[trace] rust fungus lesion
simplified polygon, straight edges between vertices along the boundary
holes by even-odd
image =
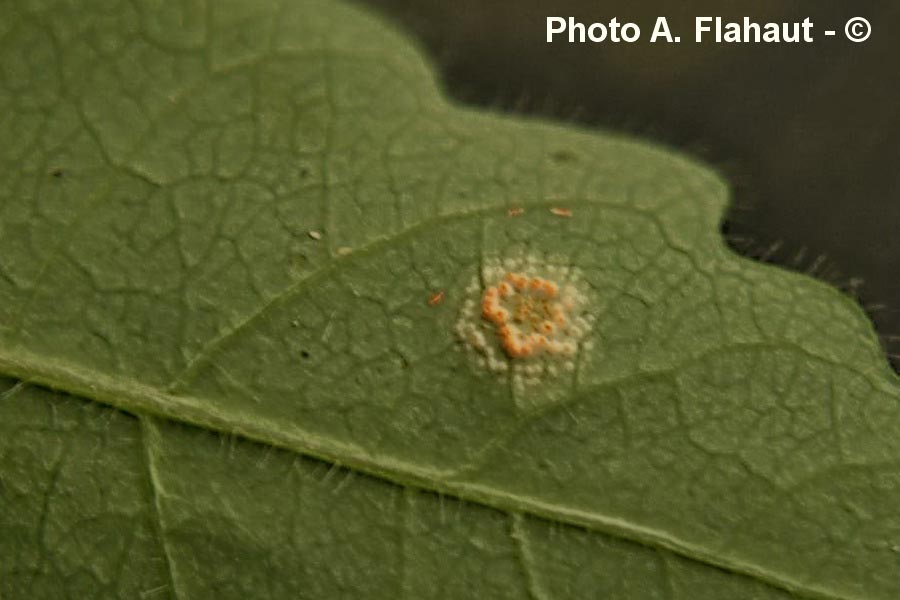
[[[479,277],[475,278],[466,291],[469,297],[465,302],[457,324],[457,332],[475,357],[478,365],[496,373],[511,372],[515,383],[519,386],[534,384],[575,368],[575,358],[593,324],[586,290],[579,270],[560,264],[549,264],[537,257],[488,261]]]
[[[565,301],[560,296],[560,289],[557,283],[548,279],[516,272],[507,272],[499,283],[486,289],[482,299],[482,317],[495,325],[502,348],[510,358],[522,358],[544,353],[559,355],[573,355],[576,347],[572,341],[563,339],[570,328]]]

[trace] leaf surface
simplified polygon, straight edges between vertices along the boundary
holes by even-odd
[[[850,300],[817,281],[737,258],[716,231],[728,194],[715,173],[670,151],[621,137],[465,109],[443,100],[429,67],[404,37],[359,8],[336,2],[92,2],[0,3],[0,184],[0,571],[0,597],[617,598],[896,598],[900,593],[900,390],[864,314]],[[486,261],[533,254],[578,269],[595,321],[566,375],[522,389],[510,377],[480,367],[455,330]]]

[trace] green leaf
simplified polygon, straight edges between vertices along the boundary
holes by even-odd
[[[0,3],[0,350],[0,571],[1,598],[459,598],[894,599],[900,594],[900,384],[884,358],[870,323],[853,301],[817,281],[740,259],[727,249],[716,230],[726,203],[726,186],[713,172],[667,150],[621,137],[465,109],[442,98],[430,67],[404,37],[360,9],[333,1],[7,2]],[[516,358],[513,374],[485,367],[461,329],[477,327],[500,357],[495,335],[473,308],[491,264],[504,259],[548,273],[571,268],[585,322],[575,357],[531,359],[561,372],[524,384]]]

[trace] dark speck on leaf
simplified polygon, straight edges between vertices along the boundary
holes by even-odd
[[[309,352],[305,350],[301,350],[300,354],[302,358],[307,359],[310,357],[310,353]]]
[[[573,162],[577,161],[577,155],[570,151],[563,149],[558,150],[554,151],[550,154],[551,159],[557,162]]]
[[[294,269],[301,270],[307,267],[308,259],[305,254],[300,253],[296,253],[289,257],[289,266]]]
[[[51,173],[51,175],[55,178],[62,178],[65,172],[61,169],[54,169]]]

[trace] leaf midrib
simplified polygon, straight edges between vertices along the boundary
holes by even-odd
[[[107,375],[40,357],[26,351],[17,351],[14,358],[0,350],[0,374],[88,400],[108,405],[140,417],[156,417],[205,429],[214,433],[240,436],[250,441],[269,445],[371,476],[394,485],[416,488],[491,508],[509,514],[525,514],[545,520],[582,528],[601,534],[656,549],[665,550],[689,560],[744,576],[810,600],[864,600],[860,597],[839,595],[828,590],[811,586],[748,563],[719,555],[660,530],[639,525],[626,520],[545,502],[485,485],[441,479],[441,472],[401,462],[389,457],[371,457],[359,446],[315,435],[296,427],[289,431],[256,414],[251,418],[234,410],[223,412],[193,396],[173,395],[136,381]],[[617,380],[604,385],[616,385]]]

